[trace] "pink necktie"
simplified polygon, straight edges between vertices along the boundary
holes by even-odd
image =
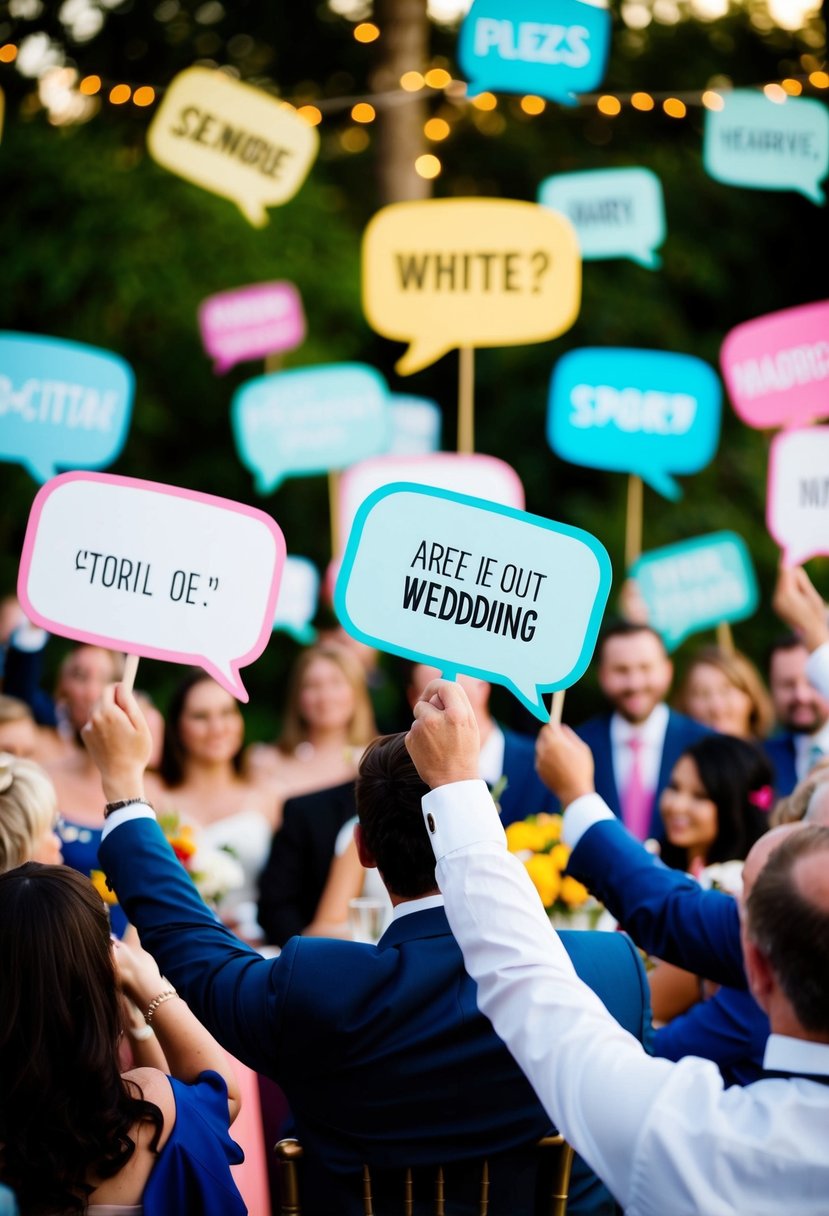
[[[646,789],[642,780],[641,757],[642,739],[633,736],[627,741],[632,753],[628,779],[621,797],[622,817],[626,827],[639,841],[644,841],[649,835],[653,797],[653,792]]]

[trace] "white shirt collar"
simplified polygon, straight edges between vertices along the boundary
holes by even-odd
[[[829,1044],[791,1037],[772,1033],[767,1040],[764,1056],[764,1067],[770,1070],[795,1072],[820,1075],[829,1075]]]
[[[404,916],[420,911],[444,906],[444,898],[442,894],[437,894],[408,900],[395,906],[392,911],[392,920],[397,920]]]
[[[664,702],[660,702],[654,708],[649,716],[644,722],[637,724],[630,723],[618,713],[614,712],[611,718],[610,729],[612,742],[619,745],[625,744],[633,737],[637,737],[646,745],[661,746],[669,721],[669,708]]]

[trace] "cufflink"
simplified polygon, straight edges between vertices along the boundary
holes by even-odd
[[[426,818],[426,822],[430,833],[435,834],[436,828],[434,818],[431,812],[428,812]]]

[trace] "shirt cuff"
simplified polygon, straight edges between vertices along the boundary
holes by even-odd
[[[506,845],[506,840],[495,803],[484,781],[479,778],[442,785],[422,797],[423,814],[437,863],[449,854],[473,844],[484,842]]]
[[[143,802],[137,802],[129,806],[113,812],[105,821],[101,839],[105,840],[110,833],[122,824],[134,819],[149,819],[156,820],[155,812],[151,806]]]
[[[808,656],[806,667],[807,679],[822,696],[829,697],[829,641],[821,645]]]
[[[590,793],[575,799],[566,809],[563,820],[562,837],[565,844],[574,849],[588,829],[598,822],[616,818],[601,796],[595,793]]]

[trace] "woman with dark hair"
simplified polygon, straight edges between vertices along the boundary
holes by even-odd
[[[118,1213],[122,1216],[195,1214],[240,1216],[245,1210],[228,1168],[242,1157],[227,1130],[238,1110],[237,1089],[221,1049],[160,974],[149,954],[112,941],[105,907],[87,879],[68,867],[27,863],[0,876],[0,1144],[0,1179],[16,1196],[23,1216]],[[119,1072],[120,996],[122,992],[144,1010],[147,1032],[156,1034],[174,1076],[149,1067]]]

